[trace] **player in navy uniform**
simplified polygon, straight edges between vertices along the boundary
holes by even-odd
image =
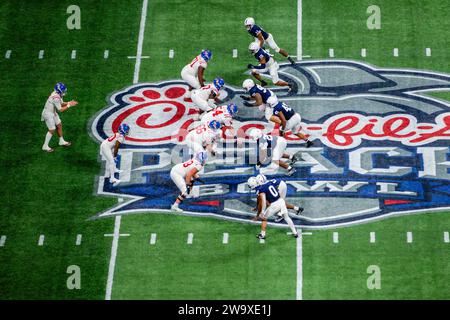
[[[259,47],[263,47],[266,42],[272,49],[286,57],[290,63],[294,64],[295,62],[284,49],[280,49],[277,45],[273,38],[272,34],[264,31],[260,26],[256,25],[254,20],[251,16],[245,19],[244,24],[249,34],[255,38],[256,42],[259,42]]]
[[[277,100],[271,97],[268,99],[268,103],[273,109],[273,116],[270,120],[276,123],[281,123],[280,128],[280,135],[284,136],[285,132],[290,130],[295,135],[306,142],[306,147],[308,148],[312,146],[313,142],[308,139],[304,134],[300,132],[301,128],[301,119],[300,115],[287,105],[283,102]],[[277,118],[278,121],[273,121],[273,118]]]
[[[263,173],[269,173],[276,172],[279,166],[287,170],[287,175],[290,176],[296,172],[296,169],[292,166],[298,159],[289,154],[285,153],[285,150],[287,146],[287,141],[283,137],[277,136],[272,136],[267,134],[263,134],[261,130],[257,129],[253,129],[250,133],[250,137],[253,141],[257,142],[257,147],[259,151],[260,159],[257,165],[260,166],[262,162],[264,162],[267,157],[267,150],[271,148],[272,155],[271,164],[266,168],[262,168]],[[291,165],[290,165],[283,161],[281,161],[281,158],[285,158],[291,160]]]
[[[269,98],[273,103],[278,101],[277,96],[270,90],[254,83],[254,81],[250,79],[245,79],[242,86],[245,90],[251,96],[239,95],[244,101],[245,99],[244,105],[249,107],[258,106],[260,111],[265,111],[265,117],[268,121],[272,121],[277,123],[281,125],[281,122],[279,118],[273,116],[273,108],[268,104]],[[252,105],[250,102],[249,101],[253,100],[254,102]]]
[[[289,216],[285,201],[281,196],[276,185],[275,180],[270,180],[266,183],[259,186],[256,177],[250,177],[247,182],[249,186],[252,190],[256,190],[257,198],[257,218],[262,220],[261,228],[261,232],[257,236],[258,239],[265,239],[266,237],[267,219],[274,214],[281,213],[288,224],[295,238],[298,238],[298,233],[292,220]]]
[[[267,84],[261,77],[260,73],[269,72],[272,79],[273,84],[280,86],[285,86],[289,87],[289,93],[292,89],[292,85],[287,82],[280,80],[278,74],[279,65],[269,53],[260,47],[258,43],[253,42],[249,46],[249,50],[252,55],[256,58],[259,63],[259,65],[248,64],[247,66],[251,71],[252,75],[258,80],[260,81],[262,86],[266,86]]]

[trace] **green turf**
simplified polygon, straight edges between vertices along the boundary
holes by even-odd
[[[7,235],[6,245],[0,248],[0,299],[104,299],[112,239],[103,235],[113,231],[114,219],[86,220],[97,213],[114,205],[117,199],[95,196],[94,178],[101,173],[97,145],[88,134],[88,120],[105,106],[108,95],[132,83],[135,60],[126,58],[136,54],[142,1],[77,1],[82,17],[81,30],[68,31],[66,27],[66,9],[73,2],[8,0],[0,2],[0,92],[2,136],[0,148],[1,178],[0,235]],[[295,299],[296,278],[295,241],[281,229],[269,229],[267,242],[261,245],[255,237],[259,227],[212,219],[152,214],[123,217],[121,231],[131,236],[120,238],[112,298],[120,299]],[[388,219],[380,222],[335,230],[316,231],[303,239],[304,299],[449,299],[450,269],[448,244],[443,242],[442,233],[450,230],[448,212]],[[179,78],[180,69],[206,46],[213,51],[213,58],[206,72],[206,80],[221,75],[227,83],[239,86],[245,78],[246,64],[255,62],[246,49],[252,39],[243,28],[244,17],[252,16],[274,35],[278,45],[292,54],[296,53],[296,1],[278,1],[267,10],[263,1],[149,1],[143,53],[151,58],[141,60],[140,81],[156,81]],[[382,30],[366,30],[368,1],[320,1],[303,1],[303,53],[315,58],[328,58],[328,48],[334,48],[336,58],[363,60],[381,67],[406,67],[448,72],[449,22],[450,8],[444,0],[423,1],[419,5],[409,1],[378,1],[382,16]],[[56,81],[64,81],[70,88],[66,99],[77,99],[80,105],[61,115],[66,139],[74,143],[70,149],[58,148],[56,137],[51,141],[56,150],[52,155],[40,151],[46,130],[39,117],[46,99]],[[367,267],[373,264],[381,268],[382,290],[367,290]],[[67,290],[67,268],[71,265],[81,266],[81,290]],[[185,243],[188,232],[194,232],[194,243],[190,246]],[[230,244],[222,245],[222,232],[230,233]],[[149,245],[150,233],[158,233],[157,245]],[[406,231],[413,231],[414,243],[406,244]],[[370,231],[376,232],[377,242],[371,245],[368,240]],[[333,231],[339,231],[340,244],[332,244]],[[46,234],[44,247],[36,246],[40,234]],[[83,234],[82,246],[75,246],[76,234]],[[432,57],[425,57],[425,47],[432,47]],[[176,51],[174,60],[167,59],[170,48]],[[450,101],[449,93],[432,94]],[[12,50],[11,59],[3,59],[5,50]],[[400,57],[394,58],[391,51],[399,47]],[[360,56],[361,48],[367,48],[367,59]],[[44,60],[37,59],[39,50],[45,50]],[[77,59],[70,60],[72,49],[77,50]],[[240,52],[237,59],[231,57],[235,47]],[[103,59],[103,50],[110,50],[109,59]]]

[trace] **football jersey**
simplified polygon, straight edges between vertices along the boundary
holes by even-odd
[[[193,169],[195,168],[196,169],[199,171],[201,170],[203,166],[202,165],[198,160],[194,159],[191,159],[183,163],[178,164],[175,166],[174,167],[175,170],[184,177]]]
[[[269,63],[271,58],[270,54],[265,50],[262,48],[260,48],[254,55],[254,56],[259,62],[264,56],[266,63]]]
[[[224,126],[231,126],[232,124],[232,117],[229,113],[227,107],[227,105],[222,105],[224,106],[219,106],[212,110],[211,110],[204,115],[201,120],[202,123],[206,124],[213,120],[215,120],[219,122]]]
[[[250,35],[251,35],[256,38],[257,38],[260,32],[265,40],[269,37],[269,34],[262,29],[262,28],[257,25],[253,25],[248,31]]]
[[[192,142],[195,142],[203,146],[205,146],[209,144],[212,144],[220,135],[220,130],[216,131],[210,128],[205,124],[202,124],[193,129],[187,134],[186,139]]]
[[[56,114],[56,110],[61,110],[61,106],[63,102],[63,100],[61,96],[55,91],[53,91],[47,100],[44,107],[43,112],[43,113],[52,114]]]
[[[264,184],[260,186],[256,187],[256,194],[259,195],[260,193],[264,193],[266,197],[266,200],[270,202],[270,203],[274,203],[275,201],[279,200],[281,196],[278,190],[278,187],[280,183],[281,182],[276,180],[278,179],[274,179],[268,181]]]
[[[272,91],[261,86],[257,84],[258,85],[253,86],[249,91],[250,96],[255,97],[255,96],[258,92],[261,96],[263,103],[267,103],[268,98],[275,95]]]
[[[292,116],[294,116],[296,112],[291,108],[284,103],[283,102],[279,102],[278,104],[274,106],[273,114],[277,116],[278,116],[280,112],[282,112],[286,120],[288,120],[292,118]]]
[[[208,100],[212,92],[213,93],[217,96],[219,95],[219,90],[211,83],[210,83],[199,89],[197,89],[195,90],[199,97],[206,101]]]
[[[207,62],[200,56],[202,55],[198,55],[187,65],[186,66],[191,73],[196,75],[198,73],[198,69],[200,66],[204,68],[205,70],[207,67]]]
[[[265,134],[262,137],[257,140],[258,147],[262,149],[276,148],[275,147],[276,145],[278,140],[278,136],[273,136]]]
[[[112,149],[115,147],[116,141],[119,141],[119,143],[123,143],[125,139],[124,135],[120,134],[118,132],[106,139],[102,142],[102,145],[106,145],[107,147]]]

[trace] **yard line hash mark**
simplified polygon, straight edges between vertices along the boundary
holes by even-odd
[[[361,51],[361,55],[362,57],[366,57],[367,56],[367,52],[366,48],[362,48]]]
[[[399,55],[399,49],[398,48],[394,48],[393,51],[393,55],[394,57],[398,57]]]
[[[76,50],[72,50],[71,55],[71,59],[76,59],[76,52],[77,54]]]
[[[299,234],[296,240],[296,246],[297,276],[296,297],[297,300],[301,300],[303,299],[302,294],[303,280],[302,267],[303,269],[302,260],[302,240],[303,234],[301,230],[302,229],[298,230]]]
[[[40,50],[39,53],[38,57],[39,59],[43,59],[44,55],[44,50]]]
[[[105,50],[104,53],[104,59],[108,59],[109,55],[109,50]]]
[[[157,238],[157,234],[156,233],[152,233],[150,239],[150,245],[155,245],[156,243]]]
[[[191,244],[193,243],[193,239],[194,235],[193,233],[188,233],[187,242],[187,244]]]
[[[413,236],[412,232],[407,232],[407,243],[412,243],[413,241]]]
[[[10,59],[11,55],[12,50],[11,52],[11,50],[7,50],[5,54],[5,58],[8,59]]]
[[[339,236],[338,232],[333,232],[333,243],[339,243]]]
[[[172,59],[174,58],[174,51],[175,50],[171,49],[169,51],[169,58]]]
[[[375,243],[376,241],[376,237],[375,232],[370,232],[370,243]]]
[[[430,57],[431,55],[431,48],[426,48],[425,53],[427,57]]]
[[[222,243],[224,244],[228,244],[229,238],[229,234],[227,233],[223,233],[223,239]]]
[[[76,240],[76,244],[77,246],[81,245],[82,237],[82,235],[80,234],[78,234]]]
[[[233,49],[232,53],[232,57],[235,58],[237,58],[238,57],[238,53],[237,49]]]
[[[445,243],[449,243],[450,241],[449,232],[444,232],[444,241]]]
[[[40,235],[38,241],[38,246],[43,246],[45,240],[45,236],[44,235]]]
[[[7,238],[6,235],[2,235],[0,238],[0,247],[4,247],[5,246],[6,238]]]
[[[329,56],[330,58],[334,58],[335,54],[334,55],[334,50],[335,49],[331,48],[329,50]]]

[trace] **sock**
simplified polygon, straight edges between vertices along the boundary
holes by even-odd
[[[299,210],[299,207],[298,206],[294,206],[294,210],[297,211]]]
[[[265,231],[261,231],[260,234],[263,236],[265,236],[266,232]]]
[[[285,221],[286,221],[290,228],[293,234],[297,234],[298,233],[292,220],[289,216],[288,214],[284,214]]]
[[[45,137],[45,141],[43,147],[44,148],[49,148],[49,145],[48,145],[52,137],[52,134],[49,132],[48,131]]]
[[[59,138],[59,144],[65,144],[66,142],[62,136]]]

